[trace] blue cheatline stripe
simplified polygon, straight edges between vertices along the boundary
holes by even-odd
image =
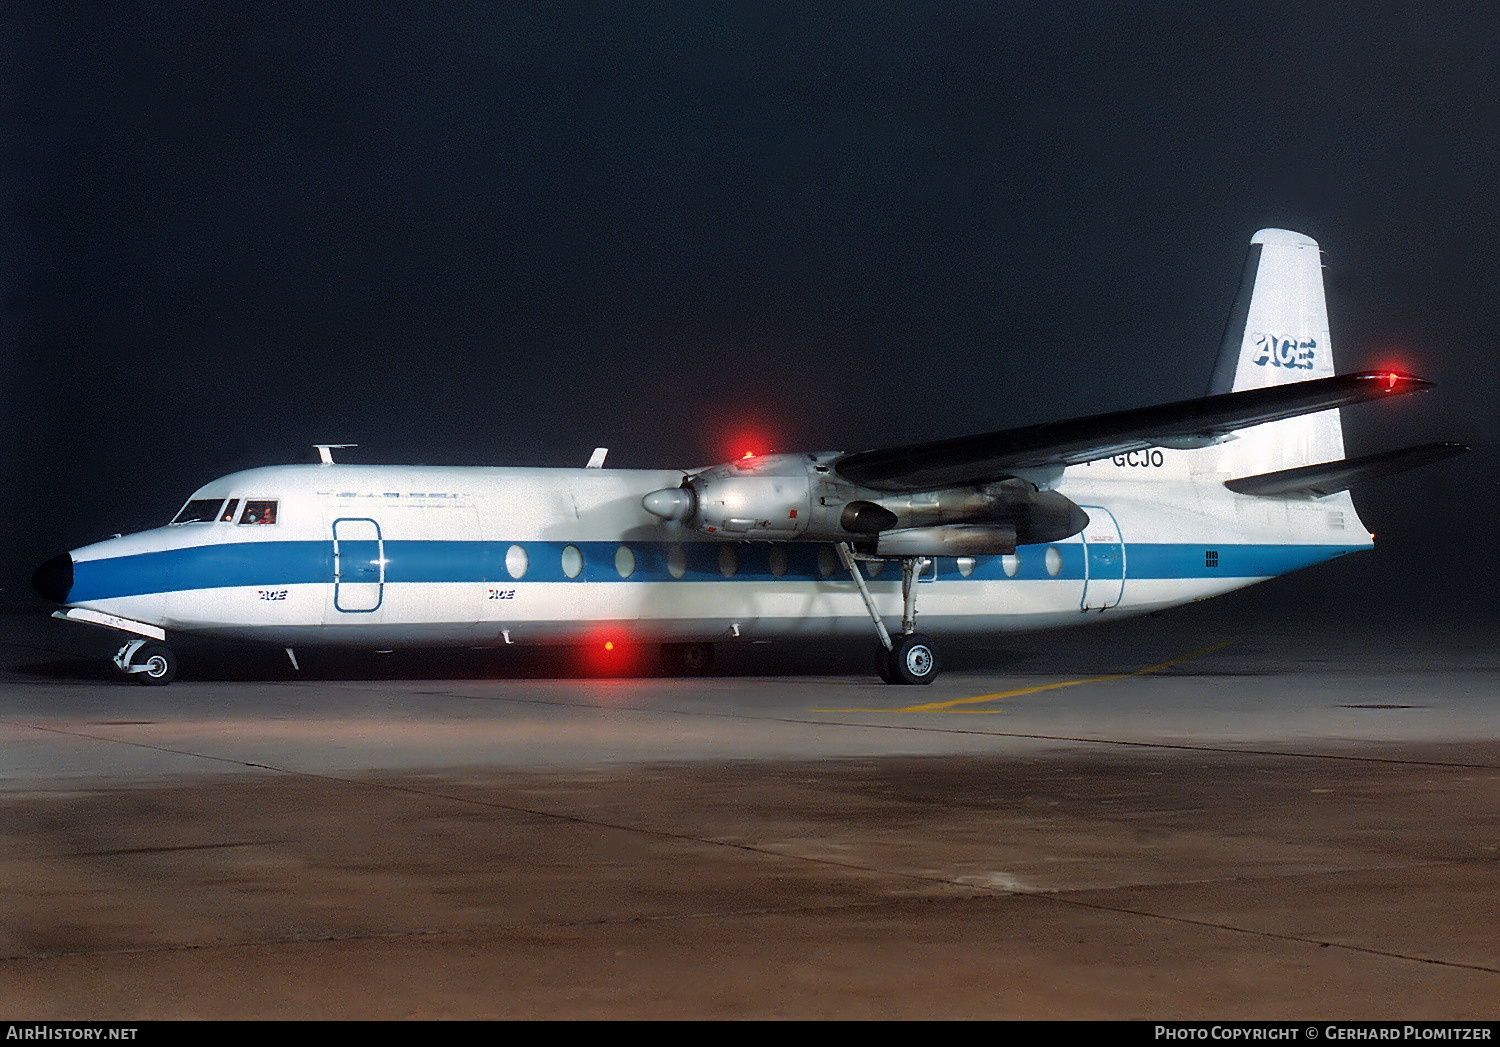
[[[74,563],[74,585],[69,600],[74,603],[151,593],[220,587],[280,585],[331,581],[333,572],[332,542],[256,542],[201,546]]]
[[[690,542],[680,545],[683,567],[680,580],[670,568],[671,544],[643,542],[538,542],[386,541],[385,583],[459,582],[516,584],[527,582],[774,582],[773,557],[786,556],[785,581],[843,580],[843,570],[831,557],[832,547],[815,543],[744,543]],[[71,603],[155,593],[223,587],[331,583],[334,573],[331,541],[283,541],[210,545],[75,563]],[[1123,548],[1127,580],[1262,577],[1278,575],[1369,547],[1337,545],[1127,543]],[[941,580],[1082,580],[1085,576],[1083,544],[1057,544],[1061,564],[1056,576],[1047,572],[1045,544],[1018,549],[1014,576],[1005,573],[1003,556],[976,557],[970,575],[960,574],[958,559],[938,558],[935,575]],[[528,567],[522,579],[512,579],[506,568],[506,553],[516,543],[527,552]],[[583,566],[575,579],[563,570],[563,550],[571,545],[580,551]],[[633,553],[634,571],[625,579],[616,570],[616,555],[622,544]],[[874,583],[900,582],[899,566],[889,563]],[[734,575],[725,578],[721,556],[726,548],[733,551]],[[345,543],[346,559],[355,548],[373,556],[374,542]],[[1207,566],[1206,552],[1217,552],[1216,566]],[[829,577],[820,568],[829,561],[835,565]],[[372,580],[355,576],[346,566],[346,580]]]

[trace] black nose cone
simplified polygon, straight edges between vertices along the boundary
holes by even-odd
[[[69,554],[63,553],[48,560],[36,569],[32,577],[32,586],[43,598],[58,603],[66,603],[73,584],[73,562]]]

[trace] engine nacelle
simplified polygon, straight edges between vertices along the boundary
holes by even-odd
[[[1089,518],[1075,503],[1054,491],[1040,491],[1019,478],[981,486],[921,492],[882,492],[849,484],[833,473],[829,464],[838,453],[772,455],[743,459],[706,469],[686,477],[680,487],[654,491],[641,498],[644,509],[663,520],[679,522],[697,532],[719,538],[749,540],[853,541],[863,552],[894,557],[932,555],[995,555],[1013,552],[1016,545],[1059,541],[1080,532]]]
[[[704,534],[726,537],[771,540],[794,538],[803,534],[808,528],[812,498],[812,478],[806,455],[774,455],[744,459],[707,469],[686,478],[680,488],[651,492],[641,502],[648,511],[666,520],[676,520]]]
[[[883,557],[1008,555],[1015,552],[1017,545],[1017,532],[1012,524],[990,525],[957,524],[951,525],[893,530],[881,533],[875,540],[874,555]]]

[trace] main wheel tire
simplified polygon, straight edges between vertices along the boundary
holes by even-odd
[[[938,675],[939,667],[935,650],[927,638],[919,634],[909,634],[896,639],[886,661],[891,681],[904,684],[929,684]]]
[[[662,654],[663,665],[669,673],[684,675],[702,675],[712,668],[714,661],[714,652],[713,645],[709,643],[679,643],[663,645]]]
[[[164,645],[152,644],[138,650],[132,660],[132,667],[141,667],[130,674],[142,685],[164,685],[173,681],[177,673],[178,665],[177,658],[170,648]]]

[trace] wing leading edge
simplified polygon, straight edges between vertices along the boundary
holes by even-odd
[[[1390,396],[1428,390],[1433,384],[1417,377],[1390,372],[1366,371],[1301,382],[1230,392],[1196,399],[966,437],[846,454],[831,463],[835,472],[848,482],[881,491],[925,491],[997,481],[1026,472],[1069,466],[1155,446],[1193,447],[1211,444],[1239,429]]]

